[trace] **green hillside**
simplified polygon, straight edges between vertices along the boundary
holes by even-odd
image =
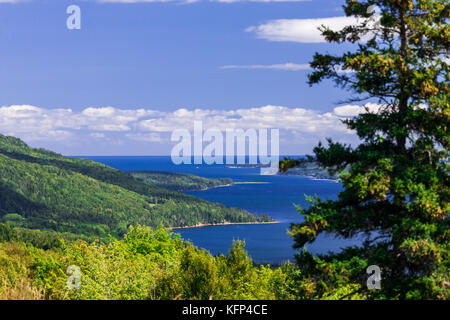
[[[155,227],[161,224],[169,227],[188,226],[200,223],[251,222],[269,220],[268,216],[258,217],[238,208],[230,208],[170,190],[147,184],[133,177],[129,174],[89,160],[68,158],[47,150],[30,148],[19,139],[0,135],[0,220],[12,226],[88,235],[103,236],[110,234],[119,236],[125,233],[129,225],[138,223]]]

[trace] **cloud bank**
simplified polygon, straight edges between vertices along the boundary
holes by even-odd
[[[159,145],[169,150],[174,143],[170,141],[170,135],[173,130],[180,129],[193,130],[193,124],[195,120],[202,120],[204,129],[214,128],[224,131],[228,129],[247,129],[276,128],[280,129],[280,142],[282,150],[292,148],[296,150],[302,146],[310,148],[325,137],[330,137],[342,141],[356,141],[354,133],[346,128],[341,122],[342,118],[354,116],[365,111],[366,106],[372,111],[378,110],[379,106],[374,104],[369,104],[365,106],[349,105],[334,108],[333,112],[318,112],[312,109],[304,108],[292,108],[283,106],[269,105],[251,108],[244,108],[233,110],[191,109],[181,108],[170,112],[166,112],[153,109],[124,109],[112,107],[90,107],[77,111],[67,108],[48,109],[30,105],[14,105],[0,107],[0,133],[21,138],[27,142],[39,145],[50,145],[57,142],[69,145],[76,143],[82,148],[89,145],[93,146],[101,142],[108,151],[107,144],[120,144],[124,154],[129,154],[127,147],[131,144],[138,144],[142,146]],[[73,154],[82,154],[84,149],[76,150]],[[304,153],[312,150],[303,150]]]

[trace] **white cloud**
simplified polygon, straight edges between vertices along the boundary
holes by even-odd
[[[135,110],[129,109],[119,109],[111,107],[95,108],[87,108],[80,112],[74,112],[70,109],[46,109],[28,105],[14,105],[0,107],[0,127],[3,133],[25,137],[29,140],[62,139],[72,136],[73,131],[120,132],[133,130],[130,125],[143,117],[158,113],[157,111],[140,109]]]
[[[277,70],[296,71],[311,70],[311,68],[309,64],[308,64],[283,63],[285,64],[260,65],[227,65],[219,67],[222,69],[273,69]]]
[[[90,117],[96,117],[94,118],[101,117],[108,117],[112,116],[115,112],[115,109],[111,107],[96,108],[92,108],[91,107],[84,109],[82,112],[82,114],[87,116]]]
[[[243,129],[253,128],[257,129],[262,128],[279,128],[283,130],[292,130],[305,133],[325,134],[334,132],[347,133],[349,132],[342,124],[338,115],[331,113],[320,113],[311,109],[299,108],[290,108],[282,106],[266,105],[268,106],[233,110],[219,110],[197,109],[193,110],[181,109],[168,113],[166,113],[156,118],[141,120],[138,125],[140,130],[152,132],[169,132],[181,128],[192,129],[195,120],[202,120],[204,128],[217,128],[221,130],[242,128]]]
[[[12,119],[29,118],[33,117],[41,113],[41,109],[37,107],[28,105],[12,105],[14,106],[6,107],[1,107],[0,110],[0,116],[1,116]]]
[[[295,108],[283,106],[269,105],[258,107],[234,109],[190,109],[182,108],[169,112],[147,109],[121,109],[113,107],[89,107],[77,112],[67,108],[47,109],[29,105],[14,105],[0,107],[0,133],[19,137],[28,142],[39,141],[40,146],[43,141],[49,145],[59,141],[67,146],[78,145],[79,151],[69,150],[74,154],[83,154],[88,146],[94,151],[101,147],[104,153],[108,153],[109,148],[128,148],[131,144],[147,146],[155,143],[170,149],[170,137],[172,130],[183,129],[193,130],[193,124],[195,120],[202,120],[204,129],[215,128],[225,132],[226,129],[250,129],[279,128],[281,143],[291,148],[295,145],[305,145],[308,150],[316,143],[326,137],[332,137],[338,140],[347,142],[356,140],[354,132],[348,130],[340,120],[346,117],[354,116],[365,111],[365,107],[372,111],[377,111],[380,106],[375,104],[367,104],[363,107],[355,105],[337,107],[331,112],[321,112],[306,108]]]
[[[135,133],[131,134],[126,134],[125,136],[130,139],[132,140],[146,142],[156,142],[161,143],[159,142],[164,142],[164,138],[158,133]]]
[[[96,138],[100,139],[105,138],[105,134],[103,133],[93,132],[95,133],[91,133],[90,136]]]
[[[382,106],[377,104],[371,103],[367,103],[366,105],[362,107],[357,105],[347,105],[339,107],[334,108],[334,113],[338,116],[351,117],[356,116],[362,113],[364,113],[368,110],[369,112],[374,113],[378,112]]]
[[[305,19],[286,19],[272,20],[258,26],[252,26],[246,29],[246,31],[255,33],[258,38],[265,39],[271,41],[286,41],[304,43],[315,43],[326,42],[318,28],[323,25],[330,27],[330,29],[337,31],[348,25],[353,25],[358,23],[358,19],[353,17],[333,17],[329,18]]]

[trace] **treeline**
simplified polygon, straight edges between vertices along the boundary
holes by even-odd
[[[258,217],[244,210],[236,208],[229,208],[181,193],[151,185],[134,178],[129,174],[89,160],[67,158],[47,150],[30,148],[19,139],[0,135],[0,221],[17,227],[48,230],[90,236],[105,237],[109,234],[119,237],[126,233],[130,225],[139,224],[155,227],[161,224],[170,227],[177,227],[195,225],[200,223],[211,224],[230,222],[258,222],[272,220],[266,216]]]
[[[13,242],[24,243],[35,248],[47,250],[52,249],[62,248],[64,243],[78,240],[82,240],[90,242],[99,241],[107,242],[109,238],[103,238],[103,239],[68,233],[59,233],[51,230],[47,231],[14,227],[0,222],[0,242]]]

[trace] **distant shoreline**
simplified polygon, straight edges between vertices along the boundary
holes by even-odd
[[[200,189],[191,190],[181,191],[182,192],[191,192],[200,191],[204,191],[216,188],[227,187],[231,186],[235,183],[229,183],[231,184],[221,185],[213,186]]]
[[[270,184],[270,182],[234,182],[234,184]]]
[[[274,224],[281,223],[278,221],[272,221],[268,222],[230,222],[211,224],[199,224],[191,226],[177,227],[173,227],[168,230],[172,230],[187,229],[198,228],[207,227],[218,226],[222,226],[241,225],[251,225],[270,224]]]
[[[194,190],[187,190],[187,192],[196,191],[204,191],[216,188],[227,187],[229,187],[238,184],[269,184],[269,182],[231,182],[233,183],[222,185],[220,185],[208,187],[202,189]]]

